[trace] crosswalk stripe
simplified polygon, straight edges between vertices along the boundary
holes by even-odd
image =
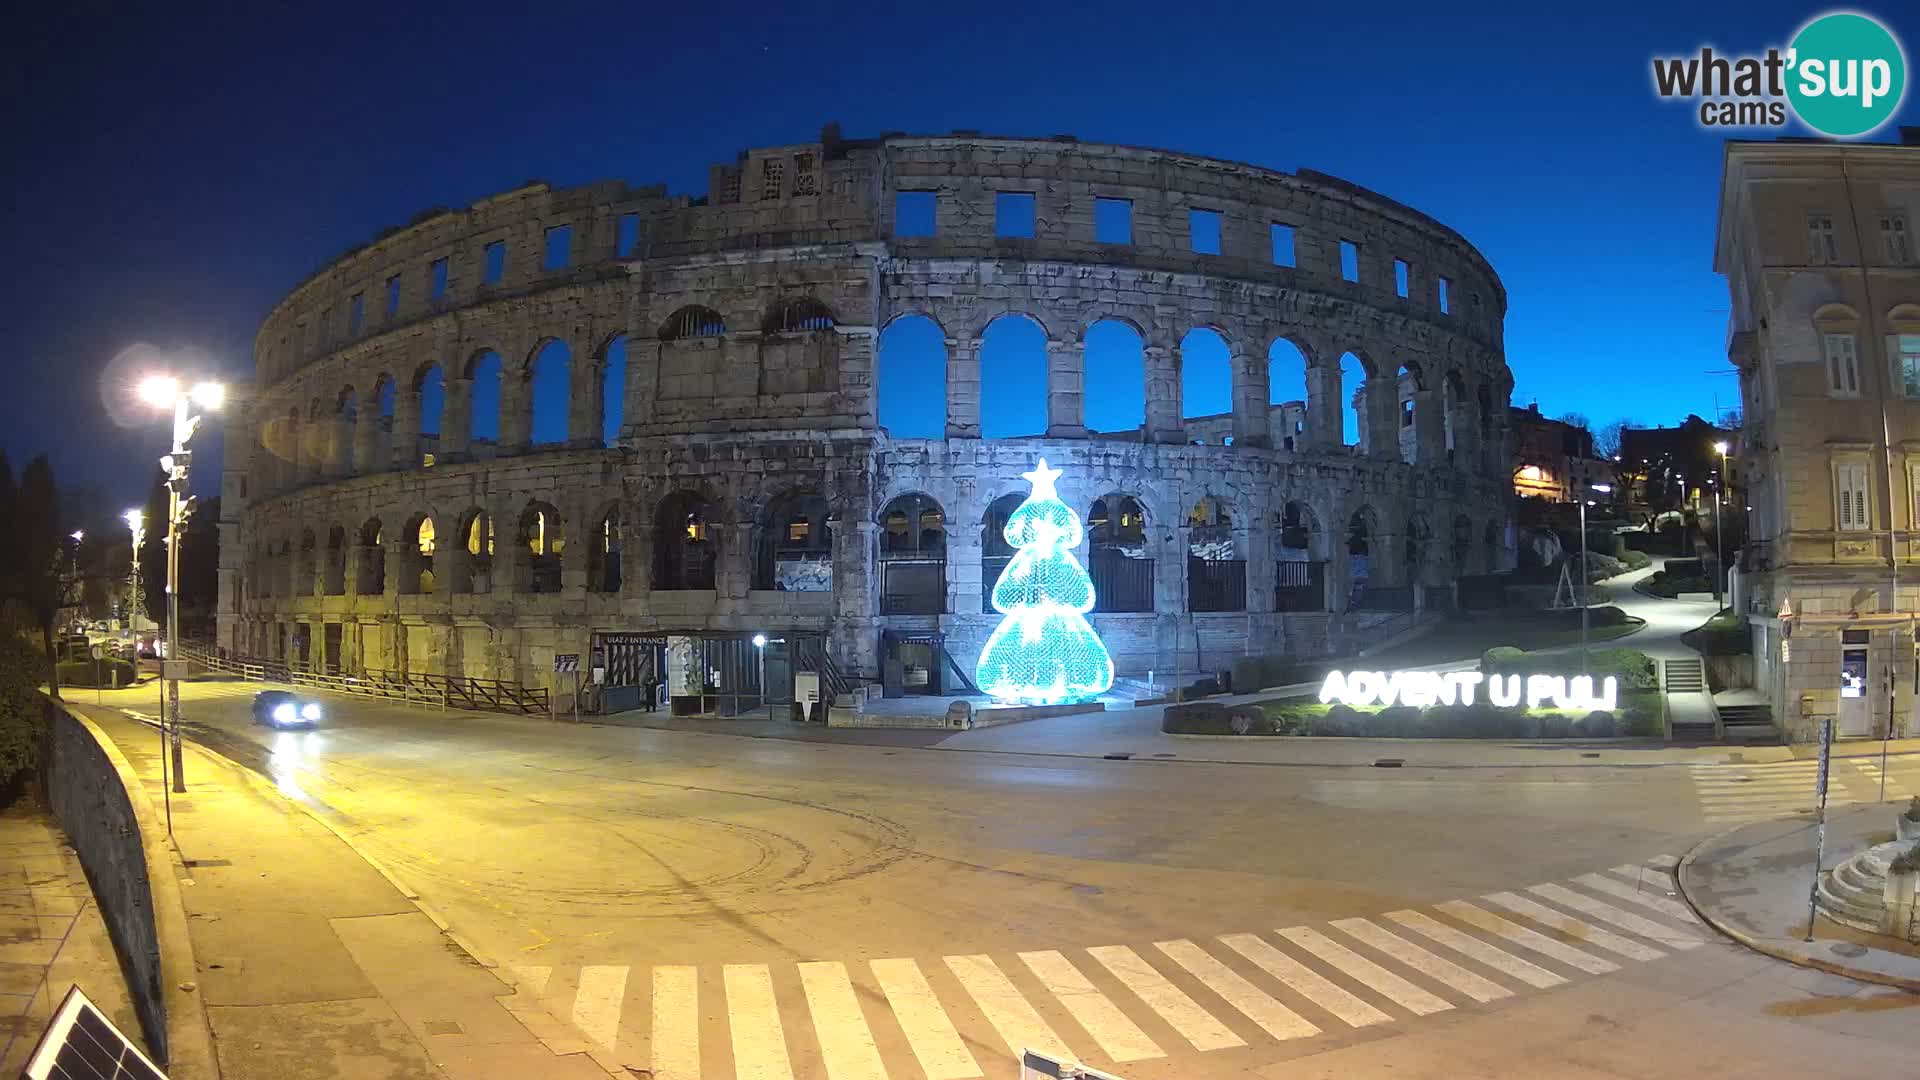
[[[1698,926],[1700,921],[1693,911],[1683,903],[1644,888],[1637,888],[1597,872],[1576,876],[1575,881],[1595,890],[1636,903],[1686,924]]]
[[[1435,905],[1438,910],[1477,928],[1591,974],[1604,974],[1619,970],[1619,966],[1609,960],[1586,953],[1464,901],[1451,901]]]
[[[1465,969],[1415,944],[1364,918],[1353,918],[1332,922],[1335,928],[1378,950],[1399,962],[1483,1003],[1512,996],[1512,991],[1492,981]]]
[[[1179,939],[1155,943],[1157,948],[1215,993],[1275,1038],[1283,1040],[1319,1034],[1319,1028],[1258,988],[1190,941]]]
[[[1645,961],[1661,958],[1661,952],[1509,892],[1485,894],[1485,899],[1567,936],[1634,960]]]
[[[582,967],[572,1012],[573,1024],[595,1042],[610,1051],[615,1047],[629,966],[593,965]]]
[[[803,962],[796,965],[800,976],[829,1080],[887,1080],[887,1074],[844,965],[837,962]]]
[[[1545,988],[1565,984],[1565,978],[1437,921],[1419,911],[1403,910],[1387,913],[1387,918],[1511,977],[1538,988]]]
[[[1151,1008],[1177,1032],[1198,1050],[1207,1051],[1245,1045],[1244,1041],[1163,976],[1130,948],[1123,946],[1102,946],[1087,949],[1088,953]]]
[[[1450,1003],[1418,987],[1311,928],[1295,927],[1277,930],[1280,935],[1356,980],[1418,1015],[1426,1015],[1454,1008]]]
[[[519,985],[535,996],[545,993],[553,968],[551,966],[509,965],[509,969],[514,975]]]
[[[1646,860],[1647,865],[1664,869],[1670,869],[1678,865],[1680,858],[1670,854],[1661,854]]]
[[[965,1046],[915,961],[908,959],[875,959],[869,965],[928,1080],[961,1080],[982,1076],[979,1067]]]
[[[1351,1026],[1358,1027],[1392,1021],[1390,1015],[1335,984],[1254,934],[1221,935],[1221,941],[1271,976]]]
[[[1674,949],[1685,950],[1694,948],[1705,943],[1705,939],[1692,931],[1668,926],[1556,884],[1549,883],[1530,887],[1528,891],[1593,918]]]
[[[1025,1049],[1035,1049],[1056,1057],[1075,1058],[1057,1035],[991,959],[987,955],[945,956],[948,967],[972,997],[1013,1054],[1017,1056]]]
[[[659,966],[652,970],[652,1010],[651,1061],[654,1080],[700,1080],[700,1054],[697,968],[692,966]]]
[[[727,1003],[736,1080],[792,1080],[792,1072],[769,968],[763,964],[729,964],[723,966],[723,982]]]
[[[1162,1057],[1166,1054],[1079,970],[1059,951],[1047,950],[1018,953],[1021,959],[1035,976],[1113,1060],[1123,1062]]]

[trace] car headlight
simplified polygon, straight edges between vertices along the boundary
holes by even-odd
[[[292,703],[283,702],[274,707],[271,714],[274,721],[284,723],[294,721],[297,717],[296,709]]]
[[[309,702],[304,705],[301,710],[301,716],[308,721],[316,721],[321,718],[322,712],[321,708],[317,703]]]

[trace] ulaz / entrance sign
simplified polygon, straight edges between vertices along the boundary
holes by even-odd
[[[1418,671],[1384,672],[1355,671],[1349,672],[1331,671],[1327,675],[1318,697],[1322,704],[1339,703],[1354,707],[1403,705],[1415,707],[1474,704],[1476,691],[1484,681],[1487,701],[1494,706],[1536,708],[1549,704],[1563,710],[1614,710],[1617,706],[1617,678],[1605,676],[1596,695],[1593,676],[1578,676],[1498,674],[1488,676],[1476,671],[1438,673]]]

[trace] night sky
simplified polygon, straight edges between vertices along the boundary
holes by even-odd
[[[1723,353],[1727,296],[1710,263],[1722,144],[1684,105],[1657,101],[1648,72],[1651,55],[1781,45],[1819,6],[1742,2],[1602,6],[1575,14],[1537,3],[1513,6],[1350,4],[1336,11],[1249,16],[1196,4],[972,7],[965,5],[619,5],[588,12],[565,5],[317,7],[300,16],[239,6],[217,17],[79,3],[12,16],[0,80],[6,80],[4,320],[10,393],[0,400],[0,432],[15,463],[48,450],[65,486],[98,485],[110,499],[135,501],[167,439],[164,425],[113,402],[124,392],[109,361],[135,342],[202,350],[206,364],[232,378],[250,374],[252,333],[269,306],[323,262],[431,205],[461,205],[536,177],[563,186],[616,177],[703,194],[706,168],[746,147],[809,141],[828,120],[855,138],[890,130],[940,134],[957,128],[1165,147],[1284,169],[1315,168],[1375,189],[1452,225],[1487,256],[1510,292],[1506,340],[1517,405],[1660,424],[1730,406],[1739,395]],[[1920,22],[1885,4],[1864,9],[1889,21],[1915,60]],[[1126,414],[1126,403],[1101,401],[1090,383],[1089,423]],[[206,454],[195,487],[213,490],[218,464]],[[1912,92],[1899,122],[1920,123]],[[1001,433],[1034,426],[1009,415]]]

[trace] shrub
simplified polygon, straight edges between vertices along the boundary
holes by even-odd
[[[18,780],[38,767],[45,715],[38,687],[45,675],[45,658],[42,648],[0,621],[0,807],[4,807],[20,787]]]
[[[1657,687],[1655,664],[1645,653],[1629,648],[1590,649],[1588,669],[1597,680],[1608,675],[1616,676],[1620,689]],[[1531,653],[1505,646],[1487,650],[1480,661],[1480,670],[1486,674],[1571,674],[1571,668],[1577,661],[1564,654]]]
[[[1907,807],[1902,816],[1911,821],[1920,822],[1920,796],[1914,796]]]
[[[1630,571],[1643,569],[1651,565],[1651,558],[1640,550],[1629,548],[1624,551],[1622,560]]]
[[[1889,872],[1893,874],[1908,874],[1920,872],[1920,842],[1916,844],[1892,860],[1889,865]]]
[[[95,687],[115,688],[131,686],[137,681],[137,674],[133,664],[125,660],[111,659],[96,661],[88,659],[60,663],[57,667],[58,678],[63,687]]]

